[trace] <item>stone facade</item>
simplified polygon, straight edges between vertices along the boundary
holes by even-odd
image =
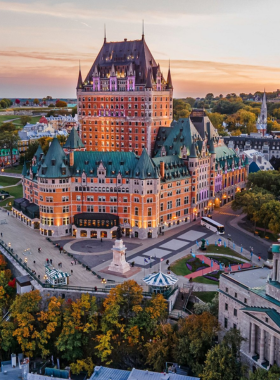
[[[241,351],[243,360],[249,367],[252,370],[257,367],[261,367],[268,368],[275,363],[280,367],[280,267],[277,265],[280,260],[280,249],[279,245],[274,245],[274,256],[272,273],[268,268],[261,268],[228,274],[223,274],[220,279],[219,314],[219,322],[223,328],[221,336],[231,328],[235,328],[240,329],[241,334],[246,340],[242,345]]]

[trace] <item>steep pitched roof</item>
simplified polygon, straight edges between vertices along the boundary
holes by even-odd
[[[84,147],[84,145],[81,140],[75,128],[73,127],[69,135],[65,144],[64,143],[64,148],[73,149],[85,148]]]
[[[144,179],[148,177],[153,178],[158,178],[158,174],[157,170],[154,165],[145,148],[144,148],[137,164],[134,170],[134,175],[140,179]]]
[[[38,176],[41,177],[51,178],[68,177],[71,175],[68,165],[64,164],[67,163],[67,157],[62,148],[56,136],[52,141],[48,151],[39,169]],[[65,170],[65,174],[62,174],[62,168],[66,169]]]
[[[172,121],[171,127],[167,128],[161,127],[159,130],[158,135],[156,139],[154,150],[154,154],[156,157],[161,156],[161,148],[164,147],[166,151],[166,155],[179,155],[182,148],[185,147],[187,151],[187,154],[189,154],[193,140],[202,140],[198,132],[190,119],[191,118],[181,118],[177,121]]]
[[[167,88],[169,89],[173,89],[172,79],[171,78],[171,74],[170,67],[169,67],[167,79]]]
[[[152,80],[153,82],[152,76],[152,72],[150,67],[148,70],[146,85],[146,88],[152,88]]]
[[[37,162],[39,162],[41,155],[42,153],[43,155],[43,149],[42,151],[41,145],[39,145],[34,156],[36,157]]]
[[[105,41],[90,70],[86,77],[85,82],[90,82],[96,67],[100,73],[101,78],[106,76],[111,70],[112,64],[114,64],[116,71],[121,70],[127,72],[131,63],[136,74],[136,84],[145,84],[147,79],[148,69],[150,68],[157,67],[156,62],[151,53],[146,43],[144,39],[128,41],[126,40],[118,42],[107,42]]]
[[[79,72],[77,85],[77,89],[81,89],[83,86],[83,84],[81,72],[81,68],[79,68]]]

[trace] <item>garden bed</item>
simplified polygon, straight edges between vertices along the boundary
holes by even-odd
[[[174,263],[171,266],[171,271],[175,274],[184,276],[195,272],[199,270],[204,269],[209,267],[210,266],[204,263],[203,265],[200,259],[191,255],[187,255],[189,256],[183,257],[184,258],[178,260]]]

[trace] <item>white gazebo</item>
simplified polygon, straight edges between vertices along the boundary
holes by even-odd
[[[157,272],[159,273],[154,273],[147,276],[143,278],[143,280],[149,287],[151,292],[156,293],[164,293],[174,288],[174,285],[178,282],[178,278],[173,275],[167,274],[161,273],[163,272]]]

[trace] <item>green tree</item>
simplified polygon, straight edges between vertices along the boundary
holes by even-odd
[[[20,121],[22,126],[24,126],[29,122],[31,121],[31,117],[30,116],[26,116],[24,115],[20,117]]]
[[[162,372],[165,368],[165,363],[172,360],[172,348],[175,343],[175,334],[173,329],[170,324],[165,324],[161,323],[156,329],[154,337],[146,345],[148,355],[147,358],[147,363],[152,367],[154,371],[158,372]]]
[[[0,148],[5,148],[10,150],[10,156],[11,166],[13,166],[13,149],[17,149],[17,144],[20,139],[18,135],[18,132],[12,122],[6,122],[8,123],[3,123],[0,127]]]
[[[275,365],[268,370],[268,371],[264,369],[259,368],[253,373],[251,372],[249,376],[249,380],[279,380],[280,374],[280,368]]]
[[[67,103],[65,101],[57,100],[56,103],[56,107],[60,107],[59,108],[63,107],[67,107]]]
[[[73,302],[69,302],[66,306],[63,313],[63,327],[60,334],[57,339],[55,344],[62,357],[71,362],[74,362],[81,359],[86,356],[88,356],[88,352],[93,351],[92,347],[94,334],[97,328],[97,314],[96,299],[88,294],[82,294],[81,298]]]
[[[38,148],[39,144],[40,143],[36,140],[37,141],[32,142],[28,147],[25,153],[24,159],[26,160],[24,161],[31,161],[35,154]]]
[[[177,341],[174,347],[174,357],[177,358],[179,364],[190,366],[193,372],[197,374],[200,374],[202,370],[208,350],[212,348],[214,344],[214,339],[219,329],[218,319],[206,311],[200,315],[193,315],[179,321],[178,326]]]
[[[183,99],[173,99],[173,116],[175,120],[178,120],[180,118],[188,118],[191,112],[191,107],[189,103],[188,103]]]

